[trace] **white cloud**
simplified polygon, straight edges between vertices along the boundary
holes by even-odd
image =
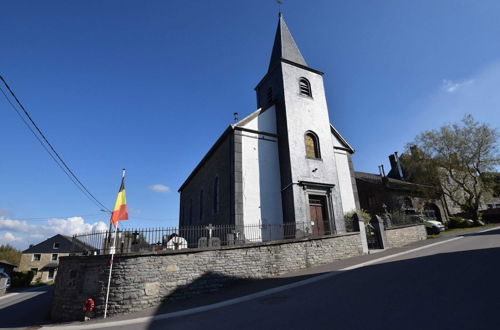
[[[447,123],[455,123],[460,121],[465,114],[472,114],[476,120],[490,124],[493,127],[500,127],[500,117],[498,114],[500,107],[500,95],[499,91],[500,81],[500,59],[485,66],[476,72],[460,81],[445,80],[441,86],[433,92],[415,101],[408,111],[408,118],[402,120],[405,136],[399,138],[406,142],[410,141],[420,132],[439,127]]]
[[[445,92],[452,93],[456,92],[457,90],[463,87],[471,84],[474,83],[474,79],[463,80],[461,81],[456,81],[445,79],[442,81],[442,85],[441,89],[445,91]]]
[[[18,241],[22,241],[23,239],[19,237],[14,236],[12,233],[8,232],[7,232],[2,236],[0,237],[0,241],[9,243],[11,242]]]
[[[45,223],[39,224],[31,224],[23,220],[18,220],[0,217],[0,242],[22,242],[30,244],[36,244],[44,240],[57,234],[71,236],[75,234],[88,232],[103,231],[107,229],[107,225],[102,221],[91,223],[86,223],[82,217],[72,217],[65,219],[57,219],[59,218],[48,219]],[[20,244],[15,244],[16,247],[23,248]],[[12,232],[17,233],[17,237],[12,234]],[[2,231],[5,234],[1,235]]]
[[[149,185],[149,189],[155,192],[164,193],[168,193],[172,190],[169,187],[162,184],[155,184],[150,186]]]

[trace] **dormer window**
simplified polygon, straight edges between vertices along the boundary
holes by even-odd
[[[309,81],[305,78],[300,78],[299,82],[299,86],[300,94],[303,95],[307,96],[312,97],[311,86]]]
[[[59,249],[60,245],[60,243],[56,242],[53,244],[53,249]]]

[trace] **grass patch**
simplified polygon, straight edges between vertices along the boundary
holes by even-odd
[[[49,281],[51,282],[43,282],[31,284],[30,287],[36,287],[49,285],[53,285],[54,283],[54,281]]]
[[[444,233],[448,233],[465,232],[473,231],[477,230],[484,229],[498,225],[499,224],[487,224],[483,226],[478,226],[466,228],[458,228],[448,229],[444,231]]]

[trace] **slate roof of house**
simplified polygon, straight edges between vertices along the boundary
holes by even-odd
[[[392,178],[385,176],[384,181],[386,182],[385,187],[392,189],[400,189],[411,190],[415,189],[419,187],[427,187],[429,186],[421,185],[417,184]],[[356,179],[365,182],[373,184],[378,184],[383,185],[382,179],[380,175],[371,173],[355,171],[355,175]]]
[[[56,235],[41,242],[23,251],[23,253],[67,253],[71,252],[72,246],[72,237],[66,236],[59,234]],[[54,249],[54,243],[59,243],[59,247]]]

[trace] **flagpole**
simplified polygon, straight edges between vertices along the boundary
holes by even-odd
[[[117,228],[120,221],[116,221],[113,243],[112,247],[110,249],[111,256],[110,261],[110,268],[109,272],[107,288],[105,304],[104,317],[105,319],[107,316],[107,312],[109,295],[111,278],[112,273],[113,263],[116,245],[117,232]],[[125,175],[125,169],[123,169],[122,172],[122,180],[124,179]]]
[[[115,252],[116,242],[117,233],[118,221],[115,228],[114,235],[113,244],[110,249],[111,255],[110,262],[109,260],[110,266],[108,279],[106,297],[105,303],[104,318],[108,317],[107,316],[108,301],[110,288],[110,284],[112,272],[114,256]]]

